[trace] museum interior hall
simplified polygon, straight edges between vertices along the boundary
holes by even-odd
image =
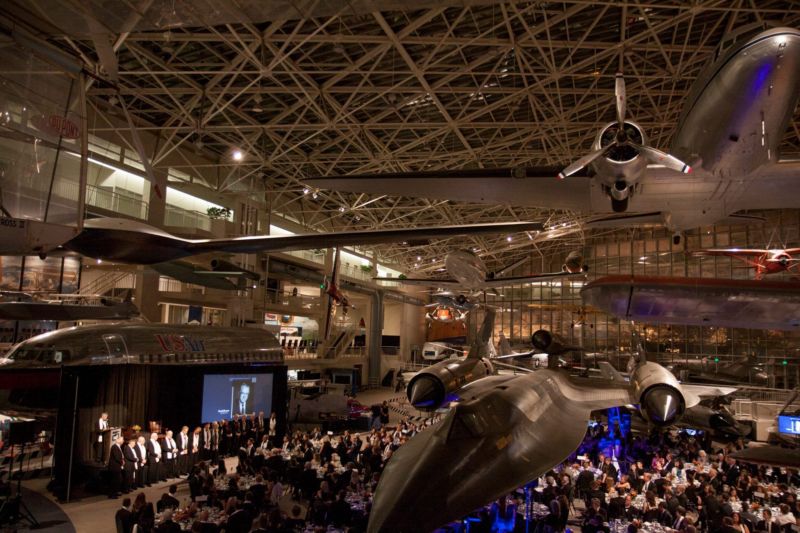
[[[800,4],[795,0],[405,0],[112,0],[6,0],[0,4],[0,530],[63,533],[513,532],[566,533],[800,533]]]

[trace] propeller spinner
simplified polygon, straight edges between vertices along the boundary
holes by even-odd
[[[678,172],[687,173],[691,172],[691,167],[677,158],[648,145],[646,138],[640,127],[631,121],[626,121],[626,95],[625,82],[622,73],[617,73],[615,81],[616,123],[609,124],[602,129],[595,142],[593,151],[585,155],[563,169],[558,175],[558,179],[563,179],[576,173],[587,166],[592,165],[596,174],[605,182],[605,187],[612,200],[612,208],[617,212],[626,210],[628,199],[632,191],[632,186],[644,172],[647,164],[659,164]]]

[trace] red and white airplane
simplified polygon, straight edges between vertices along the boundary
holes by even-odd
[[[338,246],[336,249],[332,271],[330,277],[326,276],[323,282],[323,289],[328,298],[326,310],[323,339],[328,340],[336,313],[337,306],[341,306],[345,318],[349,310],[352,307],[347,296],[342,291],[339,286],[340,270],[340,249]]]
[[[792,272],[800,263],[800,248],[764,249],[752,249],[730,248],[728,249],[709,249],[693,251],[690,255],[699,257],[708,256],[727,256],[735,258],[744,262],[755,270],[755,280],[761,280],[764,275],[788,271]]]

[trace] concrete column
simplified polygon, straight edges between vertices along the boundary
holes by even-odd
[[[141,314],[151,322],[161,322],[161,314],[158,306],[159,290],[159,273],[145,266],[138,269],[136,279],[135,303],[139,307]],[[167,175],[166,169],[154,169],[156,184],[149,183],[148,210],[148,216],[147,223],[159,227],[163,226],[165,220]]]
[[[371,298],[370,307],[369,320],[367,324],[367,352],[369,368],[369,375],[370,381],[379,382],[382,377],[381,358],[381,344],[383,325],[383,291],[378,290]]]

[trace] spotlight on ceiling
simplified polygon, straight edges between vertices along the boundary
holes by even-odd
[[[231,155],[232,159],[235,161],[242,161],[244,157],[244,155],[242,151],[238,149],[234,149]]]

